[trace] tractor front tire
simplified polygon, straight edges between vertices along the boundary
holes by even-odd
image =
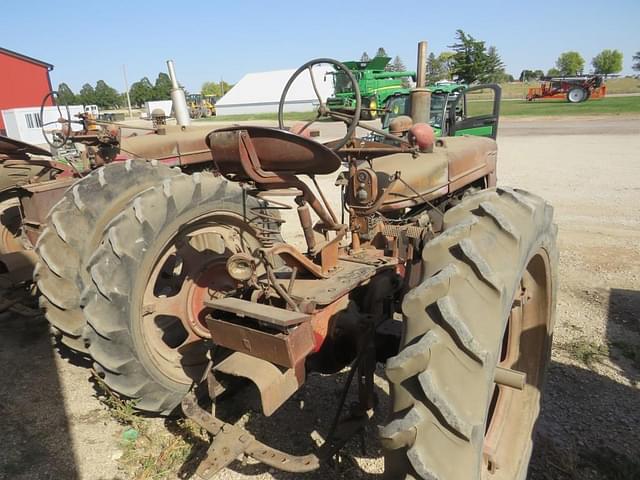
[[[391,385],[393,407],[389,422],[379,430],[385,453],[385,479],[462,480],[525,480],[531,453],[533,433],[538,414],[546,367],[549,361],[555,308],[557,256],[555,226],[552,222],[553,209],[540,198],[520,190],[497,188],[470,195],[445,214],[443,233],[425,245],[422,253],[423,281],[405,296],[402,307],[405,321],[400,352],[387,362],[386,373]],[[524,388],[520,390],[507,386],[496,377],[497,367],[503,372],[516,371],[526,374]]]
[[[94,171],[71,186],[60,201],[50,210],[44,230],[37,242],[36,249],[39,258],[34,275],[41,293],[40,303],[50,324],[60,333],[62,342],[75,351],[86,353],[87,349],[83,334],[86,324],[81,308],[81,294],[91,280],[87,268],[88,262],[101,240],[104,227],[139,192],[151,186],[161,184],[163,180],[180,174],[180,172],[158,163],[141,160],[128,160],[124,162],[114,162]]]
[[[263,202],[247,195],[240,186],[206,172],[167,178],[162,184],[141,192],[104,229],[104,239],[92,257],[90,267],[91,283],[84,296],[83,310],[88,322],[89,351],[106,385],[119,395],[133,399],[138,410],[163,414],[170,414],[179,404],[194,382],[199,381],[208,362],[209,336],[205,321],[205,301],[234,291],[240,286],[227,274],[226,263],[230,255],[242,252],[252,255],[262,246],[256,222],[263,222]]]

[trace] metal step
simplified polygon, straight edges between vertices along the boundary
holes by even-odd
[[[257,303],[237,298],[227,297],[226,298],[216,299],[205,302],[205,305],[216,310],[222,311],[234,314],[237,316],[249,318],[257,320],[282,328],[287,328],[295,326],[305,322],[311,319],[310,315],[285,309]]]

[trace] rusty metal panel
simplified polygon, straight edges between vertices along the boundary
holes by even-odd
[[[264,415],[270,417],[304,382],[304,365],[300,363],[300,375],[297,374],[296,369],[292,368],[288,369],[283,372],[273,364],[265,360],[254,357],[241,352],[235,352],[214,366],[214,370],[230,375],[247,378],[255,384],[259,391]]]
[[[215,344],[262,359],[291,369],[314,349],[314,341],[312,328],[310,322],[303,323],[290,330],[288,334],[282,333],[270,333],[227,321],[213,318],[208,315],[207,320],[208,327],[211,332],[212,340]]]
[[[304,322],[310,320],[310,316],[305,314],[268,305],[260,304],[238,298],[230,297],[223,298],[206,301],[205,305],[214,309],[232,313],[241,317],[246,317],[262,321],[283,328],[294,326]]]

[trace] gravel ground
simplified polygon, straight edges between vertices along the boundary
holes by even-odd
[[[586,133],[582,135],[579,120],[557,121],[550,126],[547,120],[503,122],[500,146],[499,183],[528,189],[550,200],[555,205],[561,255],[558,312],[552,361],[532,462],[531,480],[622,479],[640,478],[640,393],[640,156],[640,122],[639,118],[605,119],[597,129],[594,119],[585,119]],[[164,459],[167,450],[181,447],[178,468],[153,476],[133,476],[131,464],[144,460],[136,456],[146,443],[144,438],[133,444],[122,442],[125,428],[99,399],[100,391],[90,379],[88,365],[54,342],[42,317],[29,317],[10,311],[0,315],[0,431],[4,440],[0,455],[0,479],[70,479],[187,478],[193,472],[205,443],[186,428],[171,420],[145,419],[146,438],[162,440],[163,457],[152,456],[150,463]],[[344,374],[335,376],[312,375],[304,389],[268,420],[256,415],[240,415],[246,407],[242,400],[223,413],[244,423],[255,435],[292,454],[306,451],[326,433]],[[347,445],[339,461],[314,473],[296,476],[274,471],[260,464],[235,462],[216,478],[228,480],[251,479],[379,479],[383,466],[374,425],[367,430],[364,454],[357,438]],[[382,421],[387,401],[387,386],[379,371],[376,381],[382,406],[375,420]],[[320,179],[327,192],[334,177]],[[300,241],[287,230],[290,242]]]

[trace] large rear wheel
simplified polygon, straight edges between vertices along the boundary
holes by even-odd
[[[525,480],[531,451],[533,430],[537,419],[545,370],[549,359],[555,306],[557,252],[555,246],[556,228],[552,221],[552,208],[538,197],[519,190],[491,189],[470,196],[446,213],[443,233],[424,247],[423,254],[424,280],[404,297],[405,328],[400,353],[388,361],[386,371],[392,387],[393,405],[390,421],[380,432],[386,451],[386,479],[458,480],[483,479]],[[526,382],[522,391],[506,385],[495,373],[506,369],[526,374]]]
[[[178,405],[194,381],[199,380],[207,363],[209,333],[205,321],[205,300],[235,293],[241,286],[227,274],[226,263],[231,255],[242,252],[252,254],[261,246],[257,224],[263,218],[255,213],[264,213],[258,200],[245,194],[241,187],[213,175],[195,173],[166,179],[163,184],[146,190],[135,197],[104,230],[104,239],[92,257],[90,271],[92,281],[86,295],[84,311],[89,325],[89,351],[108,386],[119,394],[136,400],[136,407],[142,410],[168,414]]]
[[[136,194],[152,186],[161,184],[163,180],[181,173],[159,163],[140,160],[129,160],[110,164],[91,173],[74,184],[51,210],[45,227],[35,248],[40,258],[34,272],[41,294],[40,303],[49,322],[61,335],[62,342],[74,350],[87,353],[83,335],[86,324],[81,308],[81,295],[90,280],[87,264],[102,238],[104,228]]]

